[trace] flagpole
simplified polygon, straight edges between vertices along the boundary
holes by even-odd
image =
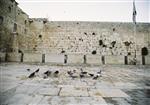
[[[136,63],[136,16],[137,12],[136,14],[135,0],[133,0],[133,19],[134,31],[133,29],[134,33],[134,41],[135,47],[134,45],[135,55],[134,53],[135,65]]]

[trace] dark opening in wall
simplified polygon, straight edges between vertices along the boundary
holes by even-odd
[[[92,35],[96,35],[93,31]]]
[[[112,41],[111,43],[112,47],[114,47],[116,43],[116,41]]]
[[[103,55],[101,59],[102,60],[102,64],[105,64],[105,57]]]
[[[99,44],[100,46],[103,45],[103,41],[101,40],[99,40]]]
[[[128,63],[128,59],[126,55],[124,58],[124,62],[126,66]]]
[[[65,59],[64,57],[64,62],[66,65],[68,57],[67,55],[64,55]]]
[[[125,43],[124,41],[125,46],[130,46],[131,42],[126,41]]]
[[[75,24],[80,24],[78,22]]]
[[[85,35],[88,35],[86,34],[88,33],[84,32]]]
[[[36,51],[38,50],[34,47],[33,50]]]
[[[62,26],[58,26],[56,27],[60,27]]]
[[[141,54],[144,56],[148,55],[148,49],[145,47],[143,47],[141,51]]]
[[[94,55],[97,53],[96,50],[93,50],[92,53]]]
[[[43,20],[43,24],[46,24],[47,22],[47,20]]]
[[[9,5],[8,10],[9,14],[11,11],[11,7]]]
[[[145,47],[144,46],[141,50],[142,58],[142,64],[145,65],[145,56],[148,55],[148,49]]]
[[[42,38],[42,35],[39,35],[39,38]]]
[[[27,20],[25,20],[24,22],[26,25],[27,21]]]
[[[83,41],[83,39],[81,38],[79,38],[79,41]]]
[[[145,65],[145,56],[142,56],[142,64]]]
[[[61,53],[65,53],[64,49],[63,51],[62,49]]]
[[[128,52],[128,55],[131,55],[131,52]]]
[[[113,32],[114,31],[117,29],[113,28]]]
[[[45,63],[45,54],[42,54],[42,63]]]
[[[103,47],[107,47],[107,45],[103,45]]]
[[[18,53],[21,53],[21,62],[23,62],[23,58],[24,54],[23,53],[19,48]]]
[[[3,23],[3,16],[0,16],[0,25],[4,24]]]
[[[84,55],[84,64],[86,64],[86,55]]]
[[[17,24],[15,22],[14,25],[13,31],[16,32],[17,30]]]

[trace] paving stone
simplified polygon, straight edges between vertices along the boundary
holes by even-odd
[[[66,97],[56,96],[52,98],[49,102],[50,104],[55,105],[107,105],[104,99],[100,97],[97,98],[97,97],[92,98],[94,97]]]
[[[113,89],[109,88],[111,89],[106,89],[102,88],[104,89],[90,89],[89,92],[90,96],[97,97],[97,96],[106,97],[129,97],[127,94],[119,89]]]
[[[26,94],[15,94],[14,96],[9,99],[5,102],[5,105],[25,105],[29,103],[31,100],[32,98],[33,97]]]
[[[26,85],[22,85],[16,88],[16,92],[14,93],[19,94],[31,94],[35,92],[39,87],[39,86]]]
[[[119,88],[123,89],[128,88],[133,89],[138,87],[134,84],[132,83],[127,82],[129,83],[118,82],[116,82],[113,84],[117,87],[115,88]]]
[[[36,105],[40,103],[40,100],[41,102],[44,97],[45,96],[40,95],[33,95],[32,99],[31,100],[28,104],[29,105]]]
[[[76,88],[78,87],[66,87],[62,88],[62,90],[60,92],[60,96],[88,96],[87,88],[80,87]]]
[[[54,96],[55,94],[55,96],[58,95],[58,94],[60,90],[60,88],[46,88],[40,87],[36,92],[37,94],[44,95]]]
[[[44,96],[42,100],[40,101],[38,105],[53,105],[51,104],[50,104],[52,97],[53,96]]]

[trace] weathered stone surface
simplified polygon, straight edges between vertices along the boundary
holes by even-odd
[[[87,62],[85,63],[90,64],[95,64],[99,65],[102,64],[101,56],[99,55],[86,55]]]
[[[124,56],[105,56],[105,64],[124,64]]]
[[[149,65],[150,65],[150,56],[145,56],[145,63]]]
[[[45,88],[40,88],[36,91],[35,91],[37,94],[49,96],[57,96],[60,90],[60,88],[52,88],[49,87]]]
[[[66,56],[68,56],[67,63],[74,64],[83,64],[84,62],[84,58],[83,57],[85,56],[78,54],[80,55],[76,54],[72,55],[74,54],[71,55],[70,53],[69,55]]]
[[[21,60],[21,53],[7,53],[7,61],[12,62],[20,62]]]
[[[142,56],[138,55],[136,55],[136,64],[139,65],[140,64],[141,66],[142,62]]]
[[[87,88],[81,87],[66,87],[62,88],[62,90],[60,92],[60,96],[88,96]]]
[[[56,96],[52,98],[48,97],[50,98],[47,97],[47,100],[49,104],[54,105],[107,105],[107,104],[103,98],[99,97],[62,97]]]
[[[61,66],[39,65],[35,65],[20,63],[1,63],[0,66],[1,77],[0,82],[1,83],[0,90],[0,100],[2,105],[28,105],[32,104],[43,105],[106,105],[110,104],[127,105],[132,105],[133,100],[140,105],[143,103],[145,105],[149,105],[150,102],[148,93],[150,88],[149,79],[150,72],[149,71],[149,65],[145,66],[137,65],[136,66],[130,65],[122,66],[124,65],[114,65],[90,66],[82,67],[84,71],[91,73],[97,73],[101,68],[102,72],[102,76],[97,79],[98,80],[93,80],[93,77],[74,78],[74,79],[70,77],[66,74],[68,70],[75,70],[80,73],[81,66]],[[43,73],[47,70],[54,70],[52,71],[60,70],[60,76],[56,77],[51,76],[45,79],[43,77]],[[40,67],[40,70],[36,77],[31,79],[26,77],[35,70]],[[31,69],[31,71],[26,71],[27,67]]]
[[[64,63],[64,55],[62,54],[45,54],[45,62],[48,63],[56,63],[57,64]]]
[[[129,97],[127,94],[119,89],[91,89],[89,90],[90,96],[96,97],[100,96],[101,97]]]
[[[4,53],[0,52],[0,62],[4,62],[5,61],[6,53]]]
[[[42,54],[36,53],[24,53],[23,62],[31,62],[36,63],[37,62],[41,63],[42,61]]]

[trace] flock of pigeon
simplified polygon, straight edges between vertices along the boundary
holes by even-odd
[[[100,77],[102,77],[102,72],[103,71],[99,70],[100,71],[95,74],[86,72],[87,71],[83,71],[82,67],[80,70],[80,72],[77,76],[77,71],[76,70],[70,71],[72,70],[68,71],[67,70],[67,75],[68,73],[69,77],[73,78],[72,79],[80,77],[81,79],[88,76],[89,77],[90,77],[94,80],[96,80]],[[53,72],[49,70],[45,72],[44,71],[43,76],[44,74],[43,79],[45,79],[52,75],[55,77],[58,77],[59,73],[59,71],[58,70]],[[28,78],[32,78],[37,76],[40,69],[38,67],[38,69],[31,73],[28,77]],[[27,71],[30,71],[30,69],[27,69]]]

